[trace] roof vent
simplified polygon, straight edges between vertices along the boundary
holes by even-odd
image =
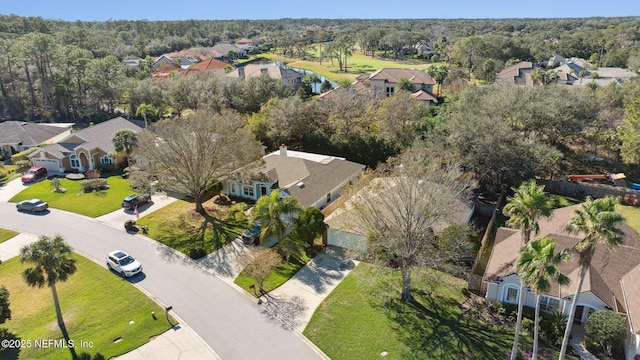
[[[301,187],[301,189],[305,187],[305,184],[303,182],[299,182],[296,184],[300,189]]]

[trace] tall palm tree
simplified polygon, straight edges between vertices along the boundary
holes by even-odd
[[[127,166],[130,166],[131,160],[130,158],[134,148],[138,142],[137,134],[133,131],[129,129],[121,129],[114,134],[112,138],[112,142],[115,148],[114,151],[117,153],[121,153],[123,150],[126,154],[127,160]]]
[[[75,259],[70,258],[72,248],[64,242],[64,238],[60,235],[56,235],[52,237],[41,235],[38,241],[20,248],[20,261],[31,263],[35,266],[23,270],[23,277],[28,286],[33,287],[42,288],[45,284],[51,288],[56,312],[58,325],[67,343],[69,343],[70,339],[63,319],[56,287],[56,283],[66,281],[76,270]],[[73,359],[78,359],[74,349],[69,346]]]
[[[542,217],[551,217],[553,206],[553,202],[546,192],[544,192],[544,186],[538,186],[533,178],[523,183],[517,188],[513,188],[514,192],[514,196],[508,199],[508,203],[504,208],[504,213],[510,217],[506,224],[517,228],[521,231],[524,244],[528,244],[532,232],[537,234],[539,230],[538,220]],[[517,319],[513,346],[511,354],[511,360],[515,360],[517,353],[522,320],[523,304],[525,300],[525,287],[523,281],[519,292],[518,309]]]
[[[138,116],[142,115],[145,122],[145,128],[146,128],[148,124],[147,119],[147,115],[149,114],[153,114],[154,109],[152,105],[150,104],[142,103],[136,108],[136,112],[135,115]]]
[[[569,281],[568,277],[559,272],[557,266],[562,262],[568,259],[572,253],[567,249],[555,254],[557,240],[549,237],[530,241],[520,251],[517,263],[517,272],[521,282],[529,286],[536,295],[535,315],[534,326],[534,339],[532,360],[536,360],[538,352],[539,318],[540,300],[541,294],[549,291],[552,282],[556,282],[561,285],[567,285]]]
[[[294,214],[300,211],[300,207],[296,198],[292,197],[281,198],[279,195],[279,190],[274,190],[270,195],[259,198],[254,209],[252,211],[252,221],[258,222],[263,225],[260,238],[261,243],[269,234],[276,234],[279,243],[282,238],[287,227],[287,223],[283,220],[283,215],[287,215]]]
[[[582,205],[575,213],[567,226],[566,230],[572,233],[579,233],[585,236],[573,247],[578,254],[579,274],[579,279],[573,299],[565,332],[559,359],[563,360],[565,355],[576,309],[578,299],[584,280],[586,274],[590,267],[597,245],[604,244],[611,248],[618,246],[624,242],[624,234],[618,227],[619,224],[625,221],[624,217],[615,211],[615,207],[620,201],[620,197],[594,199],[588,196],[586,200]]]

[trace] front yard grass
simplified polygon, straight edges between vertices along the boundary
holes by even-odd
[[[315,245],[302,252],[301,256],[291,256],[289,263],[287,263],[283,260],[278,267],[271,272],[264,281],[264,290],[268,292],[275,289],[286,282],[311,260],[322,251],[321,238],[318,238]],[[234,283],[242,288],[253,296],[260,296],[260,294],[254,291],[249,287],[256,284],[255,279],[242,272],[234,279]]]
[[[483,324],[469,319],[462,311],[461,306],[467,299],[463,291],[467,283],[456,278],[435,272],[416,273],[413,294],[416,300],[413,304],[399,301],[400,280],[398,274],[392,274],[361,262],[319,306],[303,334],[313,342],[333,360],[346,359],[505,359],[510,352],[513,341],[513,327]],[[531,337],[524,333],[520,337],[521,349],[532,344]],[[568,355],[567,359],[576,359]]]
[[[17,235],[19,233],[11,230],[0,228],[0,243],[1,243],[12,238]]]
[[[99,353],[107,359],[130,351],[148,342],[151,338],[171,328],[164,314],[164,309],[122,278],[93,262],[75,253],[73,257],[77,260],[77,271],[66,281],[56,285],[63,315],[70,337],[74,341],[78,355],[84,352],[94,355]],[[22,272],[31,265],[21,263],[17,257],[3,262],[0,266],[0,283],[6,287],[10,294],[12,318],[3,325],[16,338],[31,341],[31,348],[22,348],[19,352],[4,350],[0,350],[0,359],[70,359],[70,353],[68,349],[56,347],[35,349],[34,341],[50,339],[59,340],[63,337],[57,323],[51,290],[46,286],[40,289],[28,287],[22,277]],[[79,348],[80,340],[93,343],[93,347]],[[152,310],[158,315],[155,321],[151,316]],[[174,325],[175,320],[170,318]]]
[[[61,179],[61,187],[66,189],[65,193],[52,192],[53,188],[50,183],[50,180],[45,179],[31,185],[9,200],[11,202],[17,202],[33,198],[38,198],[48,203],[50,207],[64,210],[88,216],[94,218],[103,215],[121,208],[122,199],[134,192],[130,187],[129,182],[119,176],[111,176],[107,178],[108,190],[89,193],[82,193],[80,185],[82,180],[76,181],[65,179]]]
[[[640,233],[640,208],[635,207],[631,206],[619,205],[616,209],[620,214],[624,216],[626,220],[625,222],[631,227]]]
[[[207,211],[207,217],[195,212],[195,203],[185,200],[178,200],[137,220],[137,225],[149,227],[147,236],[187,255],[192,255],[192,249],[201,249],[205,254],[209,254],[237,238],[248,225],[247,219],[243,212],[244,208],[242,203],[228,206],[215,204],[213,200],[206,201],[203,205]]]

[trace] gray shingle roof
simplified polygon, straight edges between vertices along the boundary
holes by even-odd
[[[36,146],[46,142],[51,139],[69,130],[69,128],[74,124],[56,124],[34,123],[19,121],[7,121],[0,123],[0,144],[21,144],[24,146]]]

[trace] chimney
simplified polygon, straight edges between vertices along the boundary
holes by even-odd
[[[283,144],[281,145],[280,146],[280,156],[287,156],[287,146]]]
[[[238,67],[238,77],[243,80],[245,79],[245,71],[244,67]]]

